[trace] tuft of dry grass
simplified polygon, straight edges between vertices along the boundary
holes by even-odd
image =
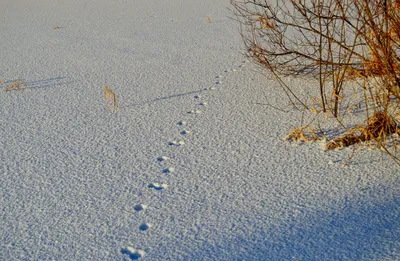
[[[104,95],[105,97],[108,110],[113,111],[111,112],[116,112],[118,108],[118,104],[116,96],[114,92],[108,86],[104,86]]]
[[[297,142],[309,142],[316,141],[320,140],[320,138],[315,130],[313,130],[307,126],[301,126],[303,127],[294,128],[289,131],[289,134],[283,139]]]
[[[206,16],[206,21],[209,23],[211,23],[211,20],[209,16]]]
[[[4,89],[4,91],[11,91],[15,90],[19,91],[21,90],[28,89],[28,85],[26,81],[27,80],[17,79],[8,84]],[[0,82],[1,84],[2,82],[2,81]]]
[[[384,142],[387,140],[388,136],[395,133],[399,133],[398,125],[396,121],[391,116],[384,112],[380,112],[373,115],[367,122],[363,124],[350,129],[342,135],[330,141],[325,147],[326,150],[331,150],[350,146],[359,143],[373,140],[377,141],[377,147],[385,146]]]

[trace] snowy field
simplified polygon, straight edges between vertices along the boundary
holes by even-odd
[[[0,6],[0,76],[4,81],[1,90],[14,79],[25,79],[29,89],[20,91],[0,91],[0,214],[0,260],[308,260],[400,260],[400,168],[379,151],[358,151],[347,166],[343,167],[353,149],[324,152],[319,144],[296,145],[282,140],[290,128],[300,124],[301,114],[287,107],[286,113],[265,105],[265,101],[284,108],[287,102],[277,82],[261,75],[257,67],[245,60],[238,23],[230,19],[229,0],[40,0],[1,0]],[[116,93],[120,109],[115,113],[108,111],[103,94],[104,84]],[[293,87],[306,88],[313,83],[292,79]]]

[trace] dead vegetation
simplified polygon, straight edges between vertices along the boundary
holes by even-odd
[[[3,91],[19,91],[23,90],[28,89],[28,85],[26,81],[27,80],[18,79],[11,82],[5,87],[4,87]],[[1,80],[0,84],[4,83]]]
[[[357,143],[369,141],[376,141],[378,146],[383,146],[386,141],[388,136],[395,133],[399,134],[399,130],[398,125],[394,119],[390,116],[384,113],[379,113],[374,115],[365,123],[359,126],[350,129],[342,135],[330,141],[325,147],[325,149],[329,150],[346,147],[353,145]]]
[[[288,140],[298,142],[308,142],[317,141],[321,139],[321,137],[316,133],[319,133],[315,130],[314,130],[307,126],[301,126],[303,127],[293,128],[289,131],[289,133],[285,138],[285,140]]]
[[[116,112],[118,108],[118,102],[115,94],[108,86],[104,86],[104,94],[107,106],[107,109],[113,112]]]
[[[343,135],[334,138],[326,145],[326,150],[344,147],[367,141],[376,141],[376,146],[385,147],[385,142],[391,134],[398,133],[398,118],[391,116],[398,114],[400,107],[400,0],[294,0],[282,1],[260,0],[231,0],[234,13],[241,26],[241,32],[248,55],[255,63],[268,70],[275,76],[289,100],[296,109],[310,111],[315,114],[321,113],[333,115],[345,131]],[[349,129],[343,123],[343,119],[351,108],[359,107],[360,101],[345,95],[348,82],[353,82],[354,93],[359,94],[365,105],[365,122]],[[318,85],[314,92],[319,93],[319,97],[302,97],[294,86],[289,85],[284,76],[307,77],[317,79]],[[310,141],[316,139],[309,128],[300,127],[291,130],[287,138],[302,141]],[[314,103],[310,106],[307,101],[314,98]]]

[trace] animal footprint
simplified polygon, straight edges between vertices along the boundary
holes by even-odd
[[[139,204],[135,206],[134,205],[134,210],[138,212],[142,211],[146,209],[147,209],[148,206],[143,204]]]
[[[171,167],[165,169],[164,168],[163,173],[167,173],[167,174],[171,173],[175,171],[175,168]]]
[[[158,157],[157,160],[161,162],[169,160],[170,159],[166,156],[160,156],[162,157]]]
[[[167,144],[171,146],[180,146],[185,144],[185,142],[183,141],[171,141]]]
[[[191,132],[187,130],[183,130],[179,133],[182,135],[186,135],[190,133]]]
[[[133,248],[134,247],[127,247],[121,250],[121,254],[128,255],[131,260],[137,260],[146,255],[146,252],[142,250],[138,250]]]
[[[148,185],[148,188],[151,188],[157,190],[157,191],[162,190],[167,188],[169,186],[166,184],[152,183]]]
[[[179,126],[185,126],[187,123],[185,121],[181,121],[176,124]]]
[[[192,110],[187,112],[189,113],[187,114],[198,114],[203,113],[199,110]]]
[[[150,224],[144,223],[140,225],[139,228],[141,231],[145,231],[149,229],[149,227],[150,229],[152,225]]]

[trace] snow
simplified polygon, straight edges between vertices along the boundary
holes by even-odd
[[[0,196],[1,202],[0,239],[0,260],[398,260],[400,255],[400,171],[390,158],[376,150],[359,150],[343,168],[353,148],[324,152],[319,144],[296,144],[281,140],[292,126],[300,126],[302,114],[290,108],[277,82],[266,77],[242,55],[243,49],[237,23],[229,18],[229,1],[201,0],[128,1],[50,0],[35,1],[17,0],[2,0],[0,6],[2,11],[0,27],[0,76],[4,81],[0,88],[4,88],[14,79],[25,79],[28,86],[27,90],[0,92]],[[104,84],[116,93],[119,104],[118,112],[108,111],[103,94]],[[300,79],[291,79],[291,86],[307,89],[315,83]],[[266,98],[274,106],[285,108],[284,112],[265,105]]]

